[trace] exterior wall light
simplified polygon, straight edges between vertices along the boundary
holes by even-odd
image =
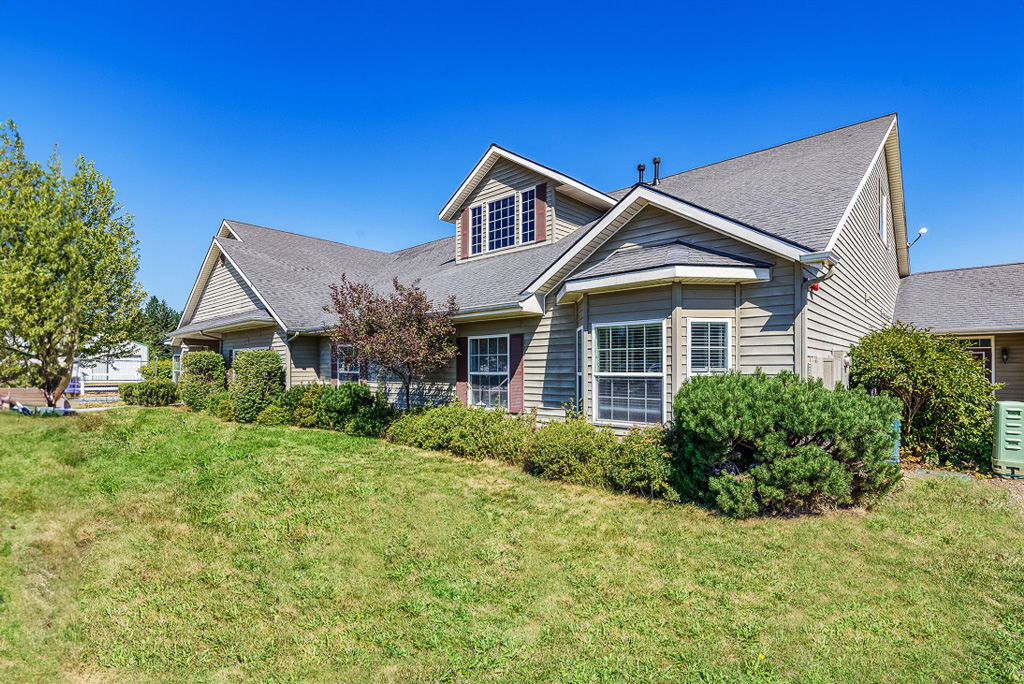
[[[1009,355],[1008,348],[1004,347],[1001,351],[1001,355],[1003,363],[1007,363]]]

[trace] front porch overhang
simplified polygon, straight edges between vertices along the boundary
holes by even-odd
[[[740,284],[771,281],[771,268],[766,266],[707,266],[677,265],[610,275],[571,280],[564,283],[557,295],[557,303],[576,301],[585,294],[653,287],[677,282],[695,284]]]
[[[248,329],[260,329],[277,325],[275,319],[266,311],[260,309],[230,316],[220,317],[192,323],[178,328],[167,335],[164,339],[173,346],[179,346],[184,338],[194,339],[220,340],[224,333]]]

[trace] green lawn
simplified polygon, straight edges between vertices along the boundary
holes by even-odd
[[[985,483],[913,478],[875,510],[735,523],[698,509],[541,481],[502,464],[468,462],[334,433],[231,425],[170,409],[131,409],[104,412],[101,425],[0,415],[0,682],[479,681],[634,682],[899,682],[1024,681],[1024,516],[1005,491]]]

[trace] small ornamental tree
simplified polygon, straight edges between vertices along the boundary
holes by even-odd
[[[983,362],[969,352],[966,344],[952,335],[936,335],[925,329],[897,322],[891,326],[869,333],[850,349],[852,385],[876,390],[900,400],[902,406],[902,449],[912,457],[932,463],[949,456],[976,458],[987,445],[991,435],[994,391],[1002,385],[993,385],[985,375]]]
[[[357,360],[397,377],[402,384],[407,408],[411,406],[411,385],[447,364],[457,353],[453,317],[459,310],[453,295],[439,308],[434,307],[417,280],[407,286],[400,284],[396,277],[393,281],[393,292],[387,295],[379,294],[369,284],[350,282],[343,273],[340,284],[331,285],[331,305],[323,307],[326,313],[337,315],[337,322],[329,333],[342,360],[350,363]]]

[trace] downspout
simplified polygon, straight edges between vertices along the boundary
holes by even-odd
[[[810,290],[814,288],[814,286],[826,281],[833,277],[835,268],[835,263],[829,262],[827,270],[825,274],[809,280],[805,280],[807,289]]]
[[[285,380],[285,388],[288,389],[292,387],[292,357],[291,342],[299,335],[299,331],[297,331],[290,337],[286,337],[287,363],[285,370],[286,379]],[[287,330],[285,330],[285,334],[287,334]]]

